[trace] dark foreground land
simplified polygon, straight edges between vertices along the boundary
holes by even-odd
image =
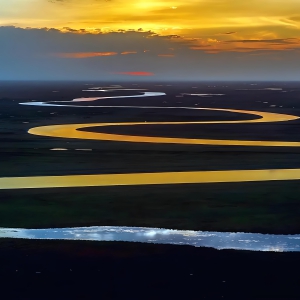
[[[299,253],[274,253],[215,250],[182,246],[87,242],[31,241],[0,239],[1,278],[0,285],[6,298],[19,299],[89,299],[93,296],[101,299],[128,298],[135,296],[142,299],[159,298],[251,298],[300,298]],[[17,103],[34,100],[41,101],[69,101],[73,98],[138,94],[133,91],[102,93],[81,92],[88,87],[103,86],[120,83],[97,83],[87,87],[84,83],[2,83],[0,85],[0,177],[153,172],[219,170],[300,168],[300,148],[232,147],[145,144],[50,138],[30,135],[26,132],[32,127],[57,124],[105,122],[225,120],[248,119],[252,116],[220,112],[155,109],[42,107],[36,106],[22,106]],[[300,186],[298,181],[270,182],[213,184],[75,188],[23,190],[0,190],[0,227],[41,228],[105,225],[161,227],[176,229],[252,232],[280,234],[300,234],[299,207]],[[146,88],[150,91],[166,92],[167,96],[158,97],[113,99],[88,102],[85,105],[192,106],[254,110],[290,114],[300,116],[300,83],[259,83],[255,86],[245,83],[167,83],[162,86],[153,83],[134,85],[126,82],[125,87]],[[257,124],[234,124],[163,126],[146,126],[106,128],[102,131],[124,134],[197,138],[288,141],[300,141],[300,120],[290,122]],[[176,97],[181,93],[221,93],[226,95],[206,98],[192,96]],[[244,89],[260,89],[280,86],[284,91],[272,90],[239,90]],[[67,148],[67,151],[51,151],[52,148]],[[93,149],[85,151],[75,149]]]
[[[234,298],[245,299],[257,298],[264,299],[279,299],[300,298],[299,288],[300,280],[299,268],[300,258],[299,253],[282,253],[254,252],[227,250],[220,251],[206,248],[197,248],[185,246],[140,244],[136,243],[106,243],[80,242],[3,240],[0,245],[1,268],[0,273],[2,299],[157,299],[230,299]]]

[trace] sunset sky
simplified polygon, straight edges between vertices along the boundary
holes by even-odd
[[[0,79],[34,79],[38,78],[51,79],[104,79],[126,79],[133,76],[160,80],[164,79],[229,80],[235,79],[282,80],[297,80],[300,73],[300,0],[257,0],[241,1],[237,0],[159,1],[89,0],[0,0],[0,41],[5,46],[0,49],[0,64],[4,66],[0,71]]]

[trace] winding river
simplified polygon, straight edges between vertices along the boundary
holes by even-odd
[[[300,251],[300,235],[275,235],[251,233],[230,233],[218,232],[184,231],[154,228],[94,226],[88,227],[45,229],[26,229],[0,228],[0,238],[59,239],[106,241],[129,241],[174,244],[181,244],[197,246],[213,247],[217,249],[238,249],[268,251]],[[286,147],[300,147],[300,142],[277,141],[239,140],[204,139],[195,139],[163,137],[124,135],[83,131],[79,129],[93,127],[126,126],[171,125],[204,124],[233,124],[250,123],[281,122],[297,120],[299,116],[267,112],[221,108],[136,106],[109,106],[91,105],[85,106],[73,105],[77,102],[95,101],[103,99],[160,96],[164,97],[165,93],[157,92],[141,92],[141,95],[102,97],[78,98],[71,101],[35,102],[19,103],[23,105],[78,107],[82,109],[86,107],[156,109],[211,110],[253,115],[255,119],[247,120],[223,121],[166,122],[139,122],[117,123],[98,123],[76,124],[54,125],[31,128],[28,132],[34,135],[52,137],[95,140],[115,141],[139,143],[152,143],[198,145],[241,146]],[[104,186],[137,185],[182,184],[229,182],[267,181],[280,180],[300,180],[300,169],[268,169],[266,170],[239,170],[217,171],[171,172],[147,173],[112,174],[17,177],[0,178],[0,189],[50,188],[65,187]],[[86,90],[92,92],[105,92],[110,91],[99,88]],[[119,88],[110,90],[142,90],[140,89],[125,89]]]
[[[218,249],[233,249],[259,251],[266,251],[289,252],[300,251],[300,235],[278,235],[251,233],[214,232],[183,230],[174,230],[159,228],[135,227],[101,226],[93,226],[91,227],[57,228],[41,229],[0,228],[0,238],[38,239],[49,240],[78,240],[101,241],[120,241],[164,244],[187,245],[198,247],[210,247]]]

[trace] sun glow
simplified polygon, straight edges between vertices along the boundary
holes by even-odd
[[[40,27],[55,28],[66,31],[75,29],[77,33],[104,33],[122,30],[143,31],[151,31],[160,35],[179,35],[183,39],[198,39],[208,47],[210,52],[238,50],[247,47],[249,51],[262,50],[287,50],[295,47],[285,40],[289,38],[299,39],[300,17],[296,12],[300,10],[300,2],[292,0],[280,0],[276,1],[270,0],[261,1],[257,0],[247,1],[223,0],[213,1],[209,0],[167,1],[156,0],[150,1],[135,0],[130,2],[122,0],[118,0],[117,4],[112,1],[105,1],[89,0],[85,1],[77,0],[67,1],[25,0],[0,0],[0,26],[12,26],[42,28]],[[262,40],[263,46],[256,43],[243,42],[250,39]],[[218,47],[209,45],[213,39],[220,41]],[[280,39],[279,45],[265,41],[270,39]],[[191,50],[204,50],[196,42]],[[226,44],[228,40],[234,40],[244,45],[238,45],[234,43]]]
[[[134,5],[139,9],[143,9],[150,10],[159,8],[163,8],[167,6],[166,3],[167,2],[157,1],[136,1],[138,2]]]

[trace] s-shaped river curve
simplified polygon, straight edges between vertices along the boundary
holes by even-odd
[[[110,227],[101,226],[99,227],[65,228],[57,229],[24,229],[0,228],[0,238],[9,237],[16,238],[43,239],[102,240],[134,241],[173,244],[184,244],[196,246],[213,247],[219,249],[240,249],[270,251],[299,251],[299,235],[268,235],[262,234],[183,231],[152,228]],[[216,171],[179,172],[124,174],[114,174],[58,176],[26,177],[0,178],[0,189],[44,188],[65,187],[98,186],[132,185],[169,184],[196,183],[236,182],[283,180],[300,180],[300,169],[270,169],[268,170],[238,170]],[[254,120],[194,122],[161,122],[99,123],[57,125],[37,127],[29,130],[30,134],[53,137],[116,141],[133,142],[205,145],[257,146],[300,147],[300,142],[229,140],[195,139],[121,135],[80,131],[80,129],[92,127],[149,125],[196,124],[222,124],[255,123],[288,121],[300,119],[297,116],[264,112],[244,110],[205,108],[179,107],[108,106],[110,107],[173,109],[189,109],[223,111],[246,114],[250,114],[260,117]],[[23,103],[28,105],[61,106],[41,102]],[[76,102],[88,101],[87,97]],[[98,99],[92,97],[90,101]],[[174,236],[180,238],[175,241]],[[75,106],[66,104],[62,106]]]
[[[170,172],[148,173],[112,174],[84,175],[43,176],[25,177],[16,177],[0,178],[0,189],[46,188],[65,187],[102,186],[131,185],[175,184],[200,183],[235,182],[260,181],[283,180],[300,180],[300,169],[268,169],[266,170],[239,170],[217,171]],[[82,131],[80,129],[92,127],[127,126],[170,125],[205,124],[231,124],[275,122],[290,121],[299,119],[298,116],[291,115],[257,111],[219,108],[171,107],[131,106],[91,106],[94,107],[106,107],[152,109],[169,109],[202,110],[221,111],[244,114],[251,114],[258,118],[247,120],[223,121],[167,122],[139,122],[117,123],[98,123],[76,124],[55,125],[36,127],[29,130],[29,134],[52,137],[110,141],[142,143],[154,143],[175,144],[198,145],[241,146],[289,147],[300,147],[300,142],[278,141],[232,140],[208,139],[195,139],[163,137],[124,135]],[[27,103],[21,103],[26,105],[59,106],[59,104],[40,102],[31,102]],[[143,92],[142,98],[147,95],[160,96],[165,93],[151,92]],[[80,98],[65,102],[72,102],[89,101],[89,98]],[[105,97],[91,97],[90,102]],[[62,106],[85,107],[68,104],[63,104]]]

